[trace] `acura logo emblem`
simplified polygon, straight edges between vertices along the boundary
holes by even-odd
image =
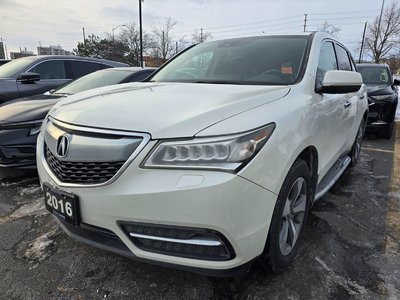
[[[69,137],[66,135],[62,135],[64,136],[60,136],[57,142],[57,146],[56,151],[58,156],[60,157],[64,157],[67,155],[69,148],[69,142],[70,144]]]

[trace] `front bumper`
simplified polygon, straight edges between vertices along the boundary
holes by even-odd
[[[36,147],[37,135],[29,135],[31,128],[20,128],[16,129],[4,129],[0,130],[0,167],[7,168],[11,168],[32,169],[36,168]]]
[[[369,97],[369,109],[367,127],[370,130],[378,129],[386,127],[389,124],[394,121],[398,100],[379,100],[373,99]]]
[[[54,181],[44,159],[43,149],[38,147],[38,170],[41,181],[78,196],[82,223],[112,232],[126,248],[123,253],[114,247],[109,247],[107,243],[91,240],[79,233],[79,229],[63,226],[71,236],[101,248],[139,260],[149,261],[154,263],[193,270],[200,273],[223,274],[227,271],[247,269],[249,263],[263,252],[277,195],[238,175],[224,172],[193,170],[142,169],[139,165],[155,143],[150,142],[116,181],[108,185],[97,187],[59,187]],[[220,261],[190,258],[153,252],[140,249],[119,225],[121,222],[197,228],[211,230],[219,233],[226,239],[236,253],[232,259]],[[38,145],[43,145],[43,137],[39,136]]]

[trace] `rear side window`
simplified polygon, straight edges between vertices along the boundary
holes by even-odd
[[[322,46],[320,52],[319,60],[317,69],[316,80],[316,87],[318,88],[322,86],[322,84],[323,78],[326,72],[332,70],[336,70],[338,69],[333,43],[331,42],[325,42]]]
[[[112,66],[104,64],[99,64],[99,68],[101,69],[105,69],[112,68]]]
[[[130,82],[136,82],[141,81],[145,79],[153,73],[153,71],[141,71],[140,73],[132,77],[127,81]]]
[[[66,79],[65,64],[63,60],[50,60],[52,61],[47,61],[40,63],[34,67],[29,70],[29,72],[37,73],[40,74],[40,78],[43,79]]]
[[[339,69],[342,70],[351,71],[352,69],[351,64],[347,51],[342,47],[338,45],[336,45],[336,49],[337,57],[339,65]]]
[[[94,62],[78,61],[70,61],[71,70],[73,78],[74,79],[81,77],[87,74],[91,73],[100,69],[99,66],[99,64]]]

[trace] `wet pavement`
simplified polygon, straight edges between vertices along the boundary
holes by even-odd
[[[298,257],[293,265],[286,272],[276,274],[271,271],[264,271],[257,263],[248,274],[233,278],[212,278],[186,272],[143,264],[87,246],[71,239],[60,229],[44,207],[42,195],[36,175],[5,172],[0,174],[0,299],[97,299],[101,298],[118,299],[357,299],[400,299],[400,124],[397,123],[397,138],[390,141],[370,136],[366,138],[359,164],[346,172],[330,191],[313,207]]]

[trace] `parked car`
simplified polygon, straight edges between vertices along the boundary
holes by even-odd
[[[367,126],[367,130],[373,132],[377,132],[382,136],[389,139],[391,138],[395,122],[395,118],[398,101],[398,93],[395,86],[400,84],[400,79],[393,79],[389,66],[385,64],[358,64],[357,69],[361,74],[363,78],[363,82],[367,85],[368,93],[369,110]]]
[[[125,87],[112,86],[72,96],[56,104],[43,124],[38,140],[37,162],[47,209],[52,212],[69,235],[83,242],[138,260],[213,275],[231,275],[246,271],[256,259],[276,270],[283,270],[291,263],[296,255],[309,211],[313,203],[324,195],[349,165],[354,166],[359,156],[368,110],[366,91],[349,51],[329,34],[319,32],[290,35],[250,37],[200,43],[184,51],[164,65],[144,82]]]
[[[36,168],[36,140],[42,123],[49,110],[59,101],[69,95],[72,95],[87,90],[109,85],[140,81],[144,79],[154,72],[155,68],[122,67],[124,68],[111,68],[97,71],[70,82],[65,85],[44,94],[14,100],[7,102],[0,107],[0,167],[7,168],[16,168],[29,169]]]
[[[5,59],[0,59],[0,66],[5,64],[9,62],[11,60]]]
[[[72,56],[62,56],[54,55],[52,56],[34,56],[17,59],[0,66],[0,104],[6,101],[18,98],[39,94],[58,87],[69,81],[98,70],[114,67],[120,67],[129,66],[126,64],[107,60],[84,57]]]

